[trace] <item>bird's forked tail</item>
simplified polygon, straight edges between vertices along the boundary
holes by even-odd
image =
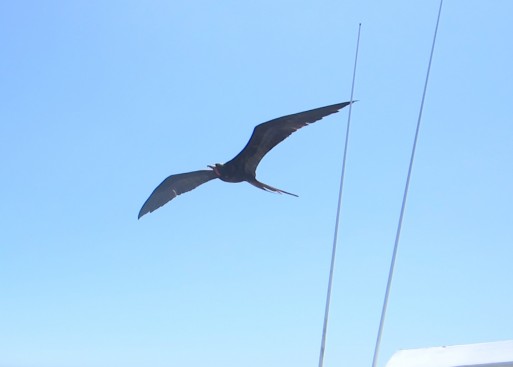
[[[256,180],[256,179],[253,181],[247,181],[251,184],[265,191],[278,193],[281,194],[283,193],[286,194],[293,196],[298,197],[298,195],[282,190],[279,189],[263,183]]]

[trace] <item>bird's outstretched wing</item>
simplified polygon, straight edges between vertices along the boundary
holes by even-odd
[[[191,172],[173,175],[170,176],[163,181],[152,193],[140,210],[138,217],[139,218],[148,213],[152,212],[165,204],[180,194],[190,191],[202,184],[218,177],[213,170],[200,170]]]
[[[270,150],[297,130],[309,124],[317,121],[328,115],[335,113],[350,104],[350,102],[345,102],[289,115],[274,119],[256,126],[250,139],[247,144],[241,152],[225,165],[233,165],[240,169],[245,169],[246,172],[251,172],[255,174],[256,168],[261,160]]]

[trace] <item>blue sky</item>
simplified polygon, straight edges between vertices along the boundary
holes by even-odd
[[[267,155],[257,171],[261,181],[297,194],[299,198],[266,193],[246,184],[208,183],[138,221],[137,214],[146,197],[166,176],[229,160],[242,149],[255,125],[273,118],[349,99],[358,22],[363,24],[353,112],[325,366],[370,366],[412,141],[438,7],[438,1],[266,1],[218,1],[182,2],[150,1],[8,1],[0,3],[0,148],[2,208],[0,212],[0,367],[206,366],[313,366],[317,365],[347,113],[347,109],[296,133]],[[448,2],[444,3],[381,350],[380,367],[399,349],[513,339],[512,297],[513,219],[513,47],[513,2]]]

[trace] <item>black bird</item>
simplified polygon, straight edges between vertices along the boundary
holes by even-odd
[[[260,182],[256,178],[256,169],[262,158],[274,147],[294,132],[307,125],[337,112],[351,103],[345,102],[289,115],[274,119],[256,126],[250,139],[242,151],[231,160],[224,164],[217,163],[213,166],[208,166],[211,170],[202,170],[179,174],[169,176],[153,191],[140,210],[138,218],[159,208],[177,196],[193,189],[213,179],[218,178],[226,182],[236,183],[245,181],[263,190],[297,196],[296,195]]]

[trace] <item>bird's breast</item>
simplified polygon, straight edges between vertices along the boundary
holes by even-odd
[[[234,183],[245,181],[243,180],[245,179],[239,176],[223,175],[222,175],[219,177],[222,181]]]
[[[219,171],[220,175],[219,176],[220,179],[226,182],[230,182],[235,183],[246,181],[249,179],[253,178],[254,174],[246,172],[246,170],[244,166],[237,165],[233,164],[224,164]]]

